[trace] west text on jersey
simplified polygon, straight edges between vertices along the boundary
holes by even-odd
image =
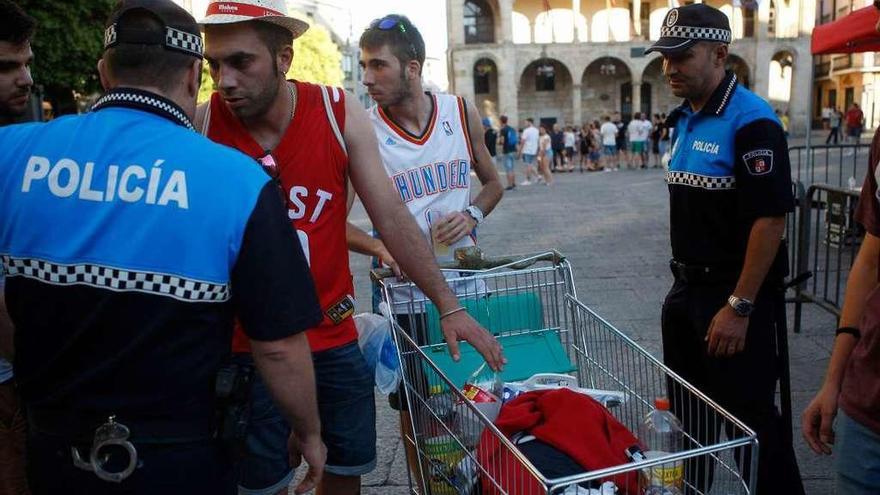
[[[470,162],[466,160],[452,160],[447,162],[439,162],[409,169],[393,176],[393,182],[404,203],[430,195],[454,189],[470,189]]]
[[[60,198],[67,198],[75,195],[80,200],[103,202],[111,202],[117,200],[132,203],[143,202],[150,205],[167,206],[172,204],[181,209],[188,209],[188,198],[185,172],[181,170],[163,169],[164,159],[156,159],[150,168],[135,164],[124,166],[110,165],[105,168],[90,161],[82,165],[70,158],[61,158],[53,164],[49,158],[35,155],[30,157],[24,171],[21,192],[30,193],[32,188],[47,187],[51,194]]]

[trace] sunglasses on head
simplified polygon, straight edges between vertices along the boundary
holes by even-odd
[[[414,59],[418,59],[418,53],[414,45],[410,40],[405,24],[399,16],[392,14],[379,19],[374,20],[369,26],[373,29],[378,29],[383,31],[398,30],[406,39]]]

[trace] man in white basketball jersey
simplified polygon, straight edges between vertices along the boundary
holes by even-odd
[[[375,130],[383,163],[395,189],[427,237],[433,229],[433,241],[449,247],[443,252],[434,251],[440,261],[450,261],[456,248],[476,245],[476,228],[495,207],[502,197],[503,187],[483,137],[480,115],[473,105],[454,95],[430,93],[423,89],[421,78],[425,57],[425,45],[420,33],[405,16],[388,15],[371,23],[360,39],[361,65],[364,69],[362,82],[376,103],[370,110],[370,117]],[[398,318],[398,322],[419,341],[425,338],[423,314],[416,317]],[[402,425],[407,431],[406,405],[403,396],[391,394],[392,407],[402,411]],[[483,185],[476,197],[471,198],[471,170]],[[452,282],[459,295],[474,293],[478,288]],[[374,254],[382,255],[381,243],[374,243],[380,247]]]

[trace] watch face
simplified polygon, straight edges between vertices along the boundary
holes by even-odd
[[[746,316],[750,315],[754,307],[751,303],[741,300],[736,304],[735,312],[741,316]]]

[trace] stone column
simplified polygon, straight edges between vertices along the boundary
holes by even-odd
[[[813,62],[809,46],[809,38],[805,38],[799,45],[797,51],[794,55],[794,65],[792,69],[792,85],[789,106],[789,116],[791,124],[791,133],[799,135],[804,135],[811,117],[808,113],[809,99],[815,102],[815,96],[813,92],[813,82],[811,78],[811,70]]]
[[[582,121],[582,103],[581,99],[582,95],[581,84],[573,84],[572,89],[572,110],[573,108],[572,116],[573,122],[568,123],[576,128],[580,128]]]
[[[578,23],[579,17],[581,13],[581,0],[572,0],[572,9],[573,15],[572,17],[574,42],[580,42],[580,24]]]
[[[633,75],[631,85],[632,83],[632,111],[633,115],[638,112],[641,112],[641,88],[642,84],[641,75]]]
[[[498,42],[506,44],[512,42],[512,15],[514,0],[499,0],[500,12],[500,22],[501,36]]]
[[[513,49],[511,45],[507,45],[502,51],[502,55],[501,59],[507,62],[497,67],[498,71],[498,113],[509,116],[509,124],[515,128],[519,127],[519,113],[517,96],[518,94],[518,77],[516,65],[516,57]]]
[[[633,38],[637,39],[641,37],[641,21],[640,23],[641,0],[633,0],[633,10],[631,15],[632,17],[631,21],[632,21],[634,28],[634,34]]]
[[[450,47],[464,45],[464,30],[463,25],[464,9],[463,0],[449,0],[447,4],[447,31],[449,36],[448,43]]]

